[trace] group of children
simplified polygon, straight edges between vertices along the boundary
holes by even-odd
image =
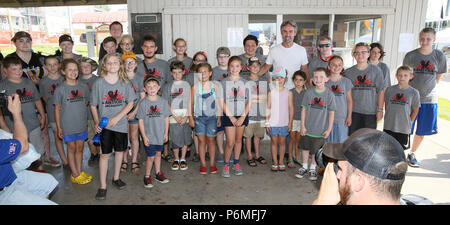
[[[344,71],[342,57],[331,54],[331,38],[321,37],[318,43],[320,58],[310,63],[311,80],[302,69],[295,72],[292,78],[295,88],[289,90],[285,87],[287,72],[285,68],[277,67],[268,75],[257,76],[262,65],[261,59],[255,56],[247,58],[231,56],[229,48],[219,47],[216,53],[218,66],[214,68],[209,64],[205,53],[197,52],[192,59],[186,55],[186,41],[180,38],[175,41],[174,48],[177,54],[171,61],[168,73],[149,66],[160,62],[155,60],[154,55],[157,49],[155,39],[149,36],[144,38],[142,44],[145,60],[141,61],[124,45],[125,52],[121,54],[105,47],[108,53],[100,62],[99,76],[93,75],[97,65],[93,60],[83,57],[78,60],[65,59],[60,63],[56,56],[47,56],[44,61],[47,74],[39,83],[39,93],[32,81],[22,78],[21,62],[16,58],[6,57],[3,62],[7,77],[0,84],[0,88],[8,93],[18,93],[21,99],[25,122],[33,144],[40,143],[32,140],[41,138],[38,133],[47,121],[54,132],[56,148],[64,165],[69,164],[72,183],[88,184],[93,176],[82,171],[82,159],[84,143],[87,139],[92,160],[99,159],[100,185],[95,199],[106,199],[106,177],[110,153],[115,154],[112,184],[121,190],[127,185],[120,178],[120,171],[126,171],[129,143],[132,154],[132,171],[137,172],[139,168],[137,158],[141,136],[147,156],[143,181],[146,188],[152,188],[152,170],[154,166],[156,180],[162,183],[170,182],[161,170],[161,159],[165,144],[169,143],[175,158],[171,166],[172,170],[188,170],[186,156],[192,142],[200,160],[200,174],[207,174],[206,151],[209,156],[209,173],[217,173],[216,160],[216,145],[219,149],[218,160],[223,160],[222,177],[230,177],[230,169],[238,176],[243,174],[240,158],[244,136],[248,153],[247,163],[253,167],[257,161],[264,165],[268,162],[260,155],[260,140],[269,133],[272,160],[271,171],[286,171],[284,157],[287,147],[288,156],[287,167],[293,168],[296,160],[301,166],[295,177],[302,178],[309,172],[309,180],[317,180],[315,154],[325,142],[342,142],[353,132],[362,127],[376,128],[377,122],[384,117],[384,131],[395,137],[402,145],[407,146],[410,129],[420,106],[420,96],[418,91],[410,86],[409,82],[413,77],[413,71],[407,66],[399,67],[396,73],[398,84],[390,87],[389,75],[384,74],[382,70],[369,62],[370,47],[364,43],[358,43],[352,51],[357,64]],[[100,132],[100,146],[93,143],[93,136]],[[99,122],[107,117],[107,125],[103,129]],[[133,43],[132,37],[128,36],[121,41]],[[47,117],[40,99],[41,95],[46,105]],[[250,152],[252,140],[255,148],[255,156]],[[63,140],[67,146],[67,158],[64,153]],[[11,119],[4,109],[3,117]],[[115,38],[103,43],[115,43]],[[247,37],[244,42],[256,40]],[[224,133],[227,138],[223,149]],[[308,162],[311,155],[311,163],[308,169]]]

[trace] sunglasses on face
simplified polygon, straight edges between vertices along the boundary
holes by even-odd
[[[328,43],[329,44],[319,44],[319,48],[329,47],[332,45]]]

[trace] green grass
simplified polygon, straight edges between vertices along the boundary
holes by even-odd
[[[33,45],[32,49],[33,49],[34,52],[40,52],[44,55],[51,55],[55,54],[55,51],[59,49],[59,46],[55,44],[48,44],[46,45]],[[87,45],[80,45],[78,46],[74,46],[75,52],[77,52],[77,53],[87,57],[88,56],[88,52]],[[1,53],[5,56],[15,51],[15,47],[10,47],[6,48],[1,48]]]
[[[450,121],[450,100],[448,100],[444,98],[438,98],[438,117],[445,120]]]

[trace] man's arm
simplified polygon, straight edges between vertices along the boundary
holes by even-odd
[[[303,65],[302,65],[300,69],[304,72],[305,72],[306,76],[306,80],[305,84],[307,88],[310,88],[312,85],[312,81],[310,79],[310,73],[308,69],[307,64]]]

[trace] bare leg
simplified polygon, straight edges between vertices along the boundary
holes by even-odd
[[[227,137],[226,142],[224,154],[224,160],[225,162],[229,162],[231,158],[233,148],[235,144],[235,127],[225,127],[225,132]]]
[[[224,149],[223,144],[224,146],[224,131],[220,131],[219,133],[218,131],[216,138],[218,149],[220,154],[224,154]]]
[[[108,166],[108,162],[110,155],[111,154],[100,154],[99,165],[99,171],[100,185],[100,189],[106,189],[106,179]]]
[[[113,180],[118,180],[120,175],[121,161],[122,163],[123,156],[125,151],[121,152],[115,152],[114,167],[114,173]]]
[[[416,134],[415,133],[412,146],[411,151],[411,153],[413,153],[417,151],[424,138],[424,136],[420,136]]]
[[[154,163],[155,161],[155,171],[157,175],[160,171],[161,173],[161,152],[156,152],[155,158]]]
[[[76,157],[76,146],[75,142],[66,142],[67,146],[67,157],[69,164],[70,169],[73,177],[75,178],[79,176],[80,174],[80,173],[77,168]]]
[[[213,166],[215,166],[215,154],[216,148],[215,137],[207,137],[206,140],[207,138],[208,149],[210,161],[210,167]]]
[[[242,148],[242,139],[245,127],[246,126],[236,127],[235,141],[234,148],[234,159],[239,160]]]
[[[206,152],[206,136],[204,135],[200,136],[198,136],[198,146],[200,159],[201,167],[206,167],[206,162],[205,158]]]
[[[62,139],[59,138],[56,131],[53,131],[55,143],[57,151],[61,159],[63,165],[67,165],[68,163],[68,161],[64,151],[64,147],[63,144]]]
[[[84,148],[84,141],[75,141],[76,152],[75,153],[75,158],[76,168],[78,173],[81,173],[82,169],[83,152]]]

